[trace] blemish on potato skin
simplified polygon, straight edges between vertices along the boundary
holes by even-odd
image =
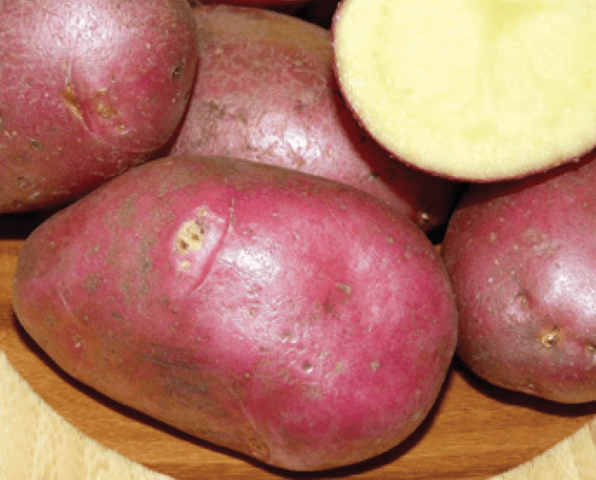
[[[83,121],[83,117],[77,97],[70,82],[68,82],[65,89],[61,93],[61,94],[66,106],[69,110],[78,120]]]
[[[528,308],[530,304],[530,300],[528,294],[524,291],[520,291],[515,297],[515,303],[521,307],[525,309],[527,309]]]
[[[32,184],[28,178],[20,176],[16,178],[16,179],[18,187],[22,189],[30,188]]]
[[[527,382],[526,387],[526,392],[530,394],[536,394],[537,390],[537,388],[535,384],[531,382]]]
[[[268,447],[262,439],[253,436],[246,439],[248,451],[252,456],[262,461],[267,461],[270,456],[270,452]]]
[[[112,312],[111,315],[111,317],[120,323],[124,322],[125,319],[123,315],[117,312]]]
[[[180,269],[184,271],[189,271],[191,267],[191,262],[187,260],[184,260],[180,265]]]
[[[42,196],[42,193],[40,191],[36,191],[32,193],[26,198],[31,202],[33,202],[35,201]]]
[[[118,209],[117,213],[117,217],[120,222],[125,225],[129,225],[134,217],[135,209],[135,204],[133,198],[128,198],[123,201]]]
[[[291,331],[287,330],[281,335],[281,340],[282,344],[288,343],[295,344],[297,341],[296,337],[293,335]]]
[[[203,240],[206,233],[206,226],[199,220],[191,220],[184,223],[178,233],[176,243],[176,249],[181,254],[187,253],[190,250],[199,250],[202,246]]]
[[[585,347],[588,355],[592,356],[596,356],[596,344],[589,344]]]
[[[539,339],[542,345],[548,348],[556,347],[560,343],[561,332],[559,328],[555,326],[550,330],[545,332],[541,335]]]
[[[184,61],[181,61],[179,64],[172,68],[170,75],[173,80],[176,81],[180,80],[183,76],[185,68]]]
[[[313,364],[309,362],[305,362],[302,366],[302,369],[307,373],[312,373],[312,372],[314,369]]]
[[[96,274],[92,273],[85,277],[82,284],[86,291],[91,292],[97,291],[96,290],[100,281],[99,277]]]
[[[373,361],[369,363],[369,366],[373,372],[377,372],[380,367],[380,363],[377,361]]]
[[[40,152],[44,150],[45,146],[39,139],[35,138],[31,138],[30,137],[29,142],[31,146],[35,151]]]
[[[95,103],[94,108],[100,118],[105,119],[110,119],[118,114],[118,110],[106,103],[99,101]]]

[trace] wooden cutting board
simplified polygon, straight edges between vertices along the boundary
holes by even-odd
[[[579,480],[596,478],[596,448],[593,440],[596,435],[596,403],[577,405],[559,405],[493,387],[475,377],[455,360],[436,406],[421,427],[401,445],[384,455],[359,465],[319,474],[287,472],[262,466],[250,460],[199,441],[113,402],[63,374],[18,325],[11,305],[11,282],[20,248],[27,235],[44,217],[40,214],[0,216],[0,352],[19,381],[4,369],[0,378],[0,392],[18,392],[18,388],[6,387],[9,377],[13,383],[37,394],[36,407],[26,407],[26,401],[0,401],[0,421],[0,480],[7,480],[2,449],[16,452],[37,452],[39,460],[44,448],[52,449],[52,432],[61,425],[72,426],[75,435],[94,440],[91,447],[77,437],[74,456],[94,457],[94,472],[107,472],[130,461],[143,465],[128,477],[108,475],[100,478],[157,478],[144,467],[180,480],[217,479],[328,479],[478,480],[496,476],[495,480]],[[61,418],[41,424],[36,420],[35,408],[46,409]],[[56,463],[65,461],[68,450],[63,445],[55,451],[45,452]],[[15,433],[36,427],[31,441],[25,441]],[[102,446],[114,452],[97,453]],[[15,410],[7,415],[7,408]],[[10,436],[15,442],[7,443]]]

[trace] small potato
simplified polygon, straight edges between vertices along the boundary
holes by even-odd
[[[445,233],[442,252],[456,296],[459,314],[459,334],[458,355],[479,376],[497,385],[563,403],[596,401],[596,249],[593,244],[596,227],[596,158],[593,152],[579,162],[522,180],[511,182],[472,186],[455,210]]]
[[[373,197],[345,185],[282,168],[232,159],[179,157],[152,161],[126,172],[45,221],[28,237],[21,251],[13,287],[15,312],[27,332],[67,373],[112,398],[204,440],[236,450],[271,465],[297,470],[318,470],[357,462],[384,452],[402,441],[419,426],[437,399],[455,348],[457,327],[454,301],[445,269],[432,244],[412,221]]]
[[[197,54],[196,31],[188,0],[38,0],[0,1],[0,214],[62,205],[71,201],[133,165],[154,157],[173,134],[181,119],[188,102],[196,70]]]
[[[345,183],[377,196],[413,219],[425,232],[445,223],[453,203],[454,191],[458,183],[439,178],[410,167],[394,159],[360,127],[343,99],[335,82],[332,65],[332,49],[330,32],[321,27],[288,15],[255,8],[243,8],[221,5],[193,9],[198,30],[200,63],[196,82],[188,111],[169,155],[224,155],[293,169]]]

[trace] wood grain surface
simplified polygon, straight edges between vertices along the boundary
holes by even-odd
[[[475,377],[455,360],[436,406],[421,427],[401,445],[379,457],[355,466],[319,473],[293,473],[262,466],[253,461],[204,443],[117,404],[66,376],[53,363],[34,343],[20,327],[12,309],[11,284],[20,248],[28,233],[46,217],[44,213],[0,216],[0,349],[28,384],[60,415],[84,434],[142,465],[180,480],[217,479],[325,479],[476,480],[498,475],[539,456],[564,440],[562,449],[573,449],[577,442],[586,443],[582,436],[595,433],[586,424],[596,415],[596,403],[577,405],[559,405],[493,387]],[[592,455],[592,450],[577,455]]]

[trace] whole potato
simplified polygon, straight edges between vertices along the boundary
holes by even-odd
[[[198,30],[200,66],[188,111],[169,155],[225,155],[293,169],[342,182],[379,197],[411,218],[426,232],[445,223],[452,206],[454,190],[458,183],[439,178],[410,167],[394,159],[360,127],[344,101],[335,82],[332,65],[332,46],[329,30],[291,16],[261,9],[220,5],[193,9]]]
[[[456,317],[454,301],[444,266],[429,240],[413,222],[377,199],[348,186],[282,168],[232,159],[179,157],[152,161],[126,172],[45,221],[27,238],[19,258],[13,289],[15,312],[27,332],[67,373],[112,398],[209,442],[228,447],[272,465],[297,470],[318,470],[358,462],[396,446],[419,426],[436,400],[456,345]]]
[[[197,52],[196,31],[188,0],[95,0],[6,0],[0,2],[0,171],[0,213],[21,211],[65,204],[133,165],[153,157],[172,136],[185,111],[196,71]]]
[[[456,296],[459,314],[459,334],[458,355],[478,375],[496,385],[564,403],[596,401],[596,251],[593,233],[596,229],[596,156],[592,153],[579,162],[522,180],[471,187],[455,210],[445,233],[442,252]]]

